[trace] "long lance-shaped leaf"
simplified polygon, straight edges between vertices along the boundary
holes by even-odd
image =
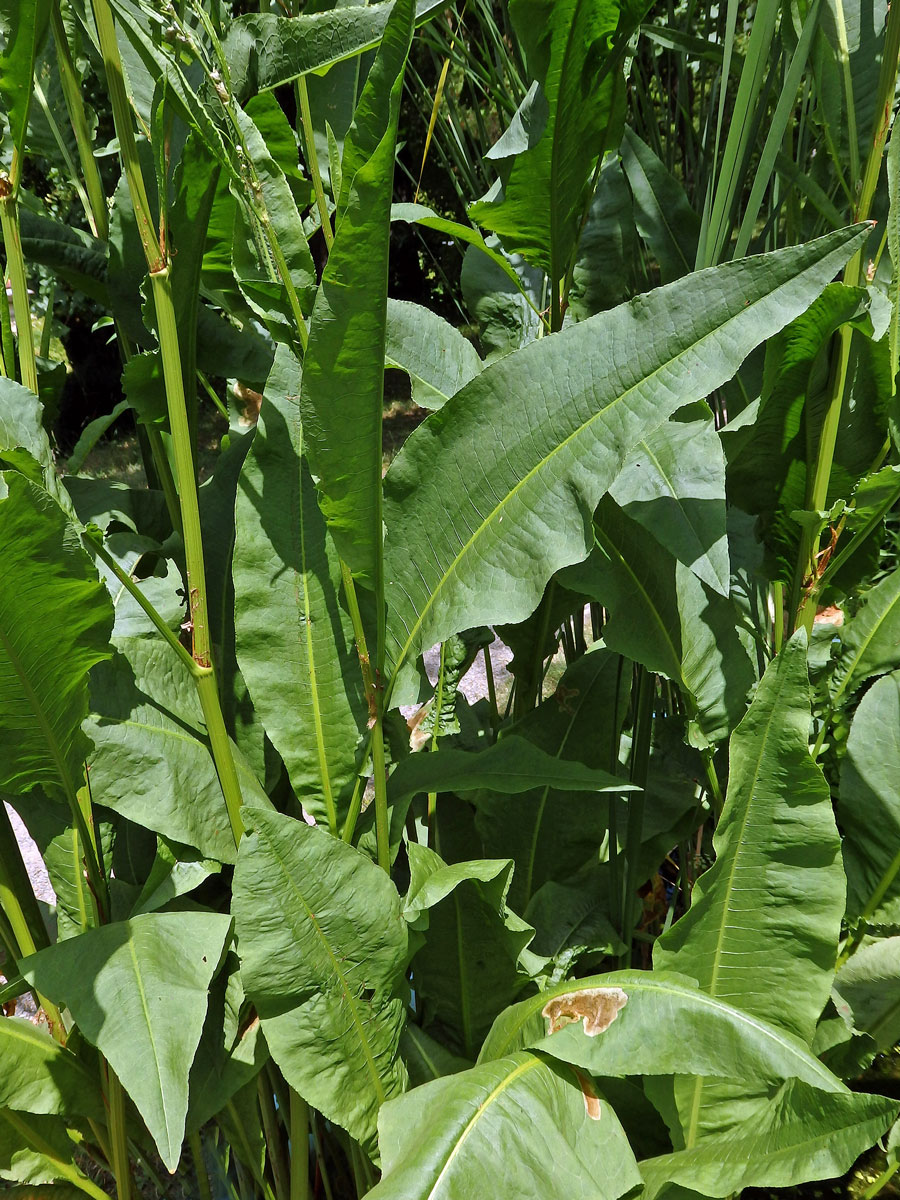
[[[279,87],[307,73],[324,74],[334,64],[357,56],[377,46],[383,35],[394,6],[394,0],[367,6],[340,6],[328,11],[287,18],[268,13],[244,15],[233,22],[225,42],[225,52],[235,93],[241,101],[254,92]],[[419,25],[445,5],[446,0],[416,0],[415,19]]]
[[[294,790],[309,812],[334,832],[343,824],[348,796],[355,780],[355,750],[366,716],[349,619],[340,606],[340,564],[317,504],[315,484],[301,455],[300,367],[286,347],[280,346],[268,381],[255,440],[242,471],[236,502],[236,539],[234,557],[236,650],[241,669],[267,734],[285,762]]]
[[[0,586],[0,790],[24,793],[39,785],[62,792],[74,803],[90,744],[80,727],[88,711],[87,675],[91,667],[110,656],[109,642],[114,616],[109,596],[64,513],[45,491],[15,472],[3,472],[0,481],[0,537],[0,559],[3,565]]]
[[[806,309],[867,234],[857,226],[801,246],[699,272],[529,346],[486,369],[418,429],[395,460],[386,478],[386,590],[389,606],[388,646],[394,667],[459,630],[481,624],[521,621],[537,606],[548,578],[559,568],[584,559],[592,545],[591,515],[632,448],[685,402],[705,395],[729,379],[752,349]]]
[[[731,739],[728,796],[715,836],[716,864],[696,883],[689,912],[656,943],[654,965],[694,977],[708,994],[784,1028],[810,1044],[832,984],[845,895],[840,845],[827,782],[808,752],[810,710],[806,634],[800,630],[768,668],[748,712]],[[697,1077],[679,1089],[687,1146],[694,1145],[704,1124],[704,1110],[717,1105],[720,1127],[724,1102],[717,1086]]]
[[[180,1158],[187,1110],[189,1072],[206,1017],[209,984],[219,965],[231,925],[228,915],[205,912],[152,913],[101,927],[51,946],[21,963],[24,976],[38,990],[66,1004],[84,1037],[102,1051],[140,1112],[168,1170],[174,1171]]]
[[[796,1036],[698,989],[694,981],[672,973],[653,971],[622,971],[564,982],[511,1006],[497,1018],[482,1048],[479,1062],[502,1057],[531,1046],[600,1076],[667,1075],[692,1072],[725,1077],[741,1076],[745,1081],[762,1082],[798,1078],[820,1091],[846,1093],[848,1088],[822,1064]],[[549,1019],[541,1014],[550,1005],[549,1013],[573,1018],[572,1022],[548,1034]]]
[[[590,1196],[592,1200],[616,1200],[641,1184],[632,1149],[613,1109],[586,1080],[542,1055],[519,1053],[424,1085],[385,1106],[378,1128],[384,1166],[384,1180],[369,1194],[373,1200],[466,1200],[478,1196],[516,1196],[518,1200],[564,1200]]]
[[[282,815],[244,808],[249,830],[241,844],[234,881],[233,902],[245,989],[260,1015],[266,1043],[290,1085],[329,1119],[347,1129],[371,1151],[375,1143],[377,1113],[381,1103],[405,1090],[407,1075],[398,1051],[405,1010],[399,992],[407,959],[407,933],[397,892],[388,875],[360,851],[324,832]]]
[[[867,592],[859,609],[842,631],[841,650],[832,678],[831,702],[834,707],[849,698],[860,685],[873,675],[886,673],[900,665],[900,652],[897,647],[900,636],[900,570],[895,570]]]
[[[344,145],[342,193],[335,239],[315,302],[304,363],[301,403],[305,447],[318,482],[322,510],[343,561],[380,591],[382,565],[381,446],[390,212],[397,125],[404,68],[412,36],[413,0],[397,0]]]

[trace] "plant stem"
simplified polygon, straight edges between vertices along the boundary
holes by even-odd
[[[109,236],[107,204],[98,167],[93,152],[93,140],[88,126],[81,90],[67,38],[58,0],[51,4],[50,21],[55,47],[61,85],[68,114],[76,140],[84,185],[88,198],[90,211],[88,216],[94,235],[101,240],[107,241]]]
[[[649,767],[649,761],[652,743],[654,676],[641,665],[636,668],[635,713],[632,738],[630,778],[642,791],[628,793],[628,815],[625,850],[626,860],[625,890],[622,907],[623,918],[622,937],[627,949],[620,958],[621,966],[630,967],[634,926],[636,922],[635,910],[637,901],[638,873],[645,804],[645,789]]]
[[[116,1183],[117,1200],[131,1200],[132,1183],[128,1150],[126,1117],[124,1093],[120,1081],[105,1059],[101,1059],[101,1069],[105,1077],[106,1093],[109,1109],[109,1119],[108,1124],[112,1157],[111,1164]]]
[[[280,1137],[272,1093],[268,1083],[268,1076],[264,1071],[258,1078],[258,1095],[266,1144],[273,1175],[277,1200],[288,1200],[288,1173]]]
[[[290,1139],[291,1157],[290,1200],[309,1200],[310,1193],[309,1184],[309,1112],[307,1103],[291,1088],[290,1093]]]
[[[132,206],[149,270],[151,274],[166,267],[166,257],[160,245],[144,182],[133,131],[131,111],[128,100],[112,14],[108,0],[91,0],[106,77],[121,160],[128,184]]]
[[[900,55],[900,4],[888,8],[884,47],[880,71],[872,142],[863,173],[854,217],[858,221],[867,221],[881,171],[883,154],[890,126]],[[842,408],[853,329],[845,323],[837,332],[837,340],[829,383],[828,401],[817,453],[816,464],[807,508],[821,512],[826,506],[835,447]],[[808,577],[815,585],[815,562],[820,535],[804,529],[801,539],[792,598],[792,610],[795,614],[794,627],[802,626],[811,634],[816,610],[814,585],[809,596],[803,596],[803,584]],[[864,245],[849,260],[843,274],[843,283],[858,287],[864,280]]]
[[[189,613],[192,631],[192,659],[202,670],[195,678],[213,755],[228,813],[235,844],[239,844],[244,829],[240,811],[242,803],[241,789],[219,699],[212,662],[208,620],[203,544],[191,438],[185,400],[177,331],[169,268],[165,267],[150,274],[155,305],[174,454],[176,475],[184,536]]]
[[[307,83],[305,76],[301,75],[296,82],[296,88],[307,164],[313,185],[322,232],[329,253],[333,245],[334,237],[318,161],[311,115]]]
[[[188,671],[196,678],[209,674],[211,669],[200,666],[186,649],[152,604],[146,598],[130,575],[124,571],[101,543],[85,535],[82,540],[88,550],[96,554],[134,599],[181,660]]]
[[[39,389],[25,265],[21,242],[16,195],[9,180],[0,179],[0,227],[6,252],[7,270],[12,288],[13,306],[16,320],[19,363],[21,382],[37,396]]]

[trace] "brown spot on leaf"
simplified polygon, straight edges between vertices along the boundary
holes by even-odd
[[[601,1103],[591,1079],[580,1071],[577,1067],[572,1067],[582,1093],[586,1112],[589,1118],[596,1121],[600,1120],[602,1115]]]
[[[553,1034],[568,1024],[582,1020],[584,1031],[588,1036],[596,1036],[606,1031],[616,1018],[627,1002],[628,997],[622,989],[615,987],[600,987],[574,990],[549,1000],[541,1011],[548,1022],[548,1034]]]

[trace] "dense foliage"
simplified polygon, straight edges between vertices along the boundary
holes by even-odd
[[[234,13],[218,0],[2,0],[0,218],[11,302],[0,310],[0,792],[36,840],[58,902],[51,912],[36,901],[6,807],[0,803],[0,1177],[12,1190],[276,1199],[708,1198],[841,1176],[875,1144],[873,1197],[898,1170],[898,1109],[869,1069],[900,1040],[900,586],[895,510],[900,496],[900,137],[890,138],[900,52],[900,6],[844,0],[649,9],[646,0],[392,0]],[[53,309],[86,313],[121,356],[121,398],[87,425],[61,473]],[[147,486],[111,482],[82,469],[93,446],[127,413],[135,420]],[[383,471],[384,381],[421,423]],[[211,470],[199,471],[199,429],[210,401],[230,419]],[[461,686],[474,663],[486,672],[480,699]],[[396,264],[415,263],[420,305]],[[511,652],[508,680],[494,674],[503,645]]]

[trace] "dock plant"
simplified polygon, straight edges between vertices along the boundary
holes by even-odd
[[[233,6],[216,0],[0,0],[0,221],[10,304],[0,306],[0,1060],[0,1178],[13,1196],[197,1196],[205,1200],[422,1200],[723,1197],[842,1176],[863,1159],[868,1197],[886,1187],[898,1166],[898,1108],[877,1071],[900,1041],[900,416],[900,138],[891,134],[900,50],[900,5],[834,0],[704,6],[631,0],[413,0]],[[53,295],[86,297],[121,355],[122,401],[87,427],[64,467],[53,437]],[[460,320],[391,293],[392,251],[402,235],[432,268]],[[136,422],[141,484],[114,483],[84,469],[91,449],[123,412]],[[408,394],[419,424],[384,470],[385,379]],[[56,900],[38,901],[20,849],[19,818],[35,841]],[[198,430],[210,402],[229,419],[213,464],[201,469]],[[484,672],[480,696],[461,685],[472,668]]]

